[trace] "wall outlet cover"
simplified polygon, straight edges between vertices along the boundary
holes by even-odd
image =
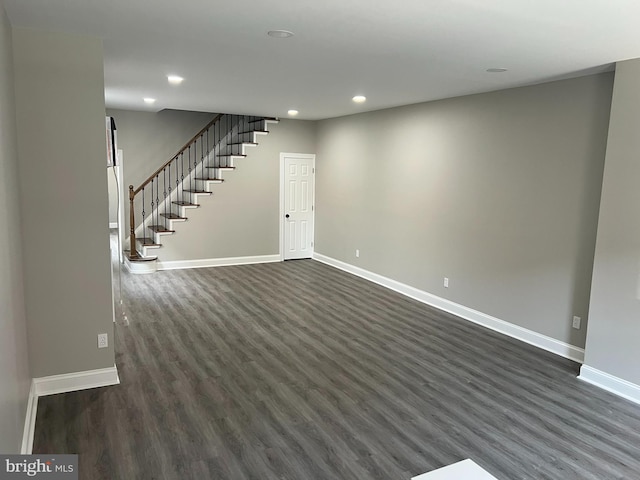
[[[102,333],[104,334],[98,334],[98,348],[107,348],[108,346],[108,334],[106,333]]]
[[[574,329],[580,329],[581,325],[581,318],[577,316],[574,316],[573,318],[572,325]]]

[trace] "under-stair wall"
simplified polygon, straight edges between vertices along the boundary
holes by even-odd
[[[128,185],[140,185],[147,177],[153,171],[186,143],[194,134],[215,117],[216,113],[209,113],[173,110],[168,109],[157,112],[145,112],[116,109],[107,109],[106,114],[115,118],[118,131],[118,147],[123,150],[124,160],[124,175],[123,188],[126,192]],[[129,232],[128,215],[125,215],[125,229]]]
[[[213,195],[199,199],[200,208],[188,211],[188,221],[180,223],[175,235],[162,237],[162,248],[153,253],[158,256],[158,268],[179,268],[223,264],[229,259],[243,259],[260,261],[266,257],[278,256],[279,250],[280,152],[315,153],[315,122],[285,119],[276,124],[269,125],[269,134],[260,136],[258,146],[246,148],[247,157],[234,160],[235,171],[224,173],[225,182],[213,186]]]

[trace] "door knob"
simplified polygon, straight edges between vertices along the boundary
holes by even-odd
[[[285,218],[289,218],[290,216],[291,215],[287,214],[286,213]]]

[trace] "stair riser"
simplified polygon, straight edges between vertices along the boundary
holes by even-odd
[[[144,247],[138,249],[138,252],[144,257],[155,256],[155,252],[162,246],[160,245],[158,246],[150,247],[146,246],[142,246]]]
[[[199,204],[202,202],[203,198],[207,198],[211,195],[211,191],[207,189],[207,193],[199,194],[201,193],[194,193],[184,194],[184,198],[186,199],[190,198],[193,203]]]
[[[199,184],[200,187],[204,190],[211,192],[213,192],[215,188],[218,185],[220,185],[224,182],[220,181],[212,181],[198,180]],[[217,175],[218,178],[221,175]],[[208,170],[211,172],[211,169]]]
[[[226,155],[232,149],[234,150],[233,154],[236,155],[236,154],[241,158],[247,155],[247,150],[249,150],[257,145],[252,144],[258,142],[250,142],[246,139],[242,139],[242,140],[248,142],[241,145],[240,153],[235,152],[235,150],[239,147],[236,145],[232,146],[228,146],[224,149],[227,150],[219,154]]]
[[[150,261],[140,262],[130,261],[128,257],[125,256],[125,265],[130,272],[134,274],[148,274],[153,273],[157,271],[157,261]]]
[[[162,238],[170,235],[173,235],[173,232],[159,233],[152,232],[150,235],[154,240],[155,244],[162,245]],[[153,249],[153,247],[142,247],[144,248]],[[140,247],[138,251],[141,251]]]
[[[187,221],[186,217],[185,219],[165,219],[165,224],[169,230],[175,230],[176,225],[180,223],[183,223]]]
[[[179,210],[178,214],[183,217],[187,217],[189,216],[189,212],[200,207],[195,206],[193,207],[186,207],[174,205],[173,207],[173,211]]]

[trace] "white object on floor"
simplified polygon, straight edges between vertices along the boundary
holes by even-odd
[[[470,459],[467,459],[462,461],[412,478],[412,480],[498,480],[487,472]]]

